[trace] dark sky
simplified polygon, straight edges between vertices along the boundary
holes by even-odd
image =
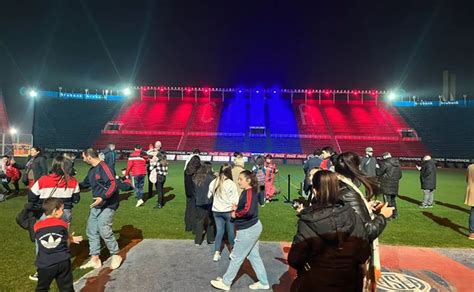
[[[48,1],[2,0],[0,6],[0,86],[3,90],[12,123],[22,124],[25,116],[17,110],[25,106],[25,98],[18,95],[20,86],[35,86],[41,88],[104,88],[123,84],[146,85],[247,86],[276,86],[289,88],[388,89],[398,86],[417,95],[438,94],[441,90],[441,74],[445,68],[457,74],[458,93],[474,93],[471,83],[474,77],[474,1],[399,0],[387,1],[271,1],[264,0],[216,1],[140,1]]]

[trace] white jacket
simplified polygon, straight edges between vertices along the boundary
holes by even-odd
[[[209,187],[208,198],[213,197],[213,202],[212,211],[217,212],[228,212],[232,211],[232,206],[233,204],[237,205],[239,200],[240,195],[238,189],[236,185],[232,180],[228,179],[225,180],[219,191],[219,195],[214,193],[215,185],[219,178],[216,178],[210,183]]]

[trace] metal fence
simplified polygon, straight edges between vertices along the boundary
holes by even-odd
[[[0,155],[6,155],[18,157],[25,157],[29,155],[30,148],[33,146],[33,134],[20,134],[0,133]]]

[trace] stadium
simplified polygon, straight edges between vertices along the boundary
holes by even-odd
[[[380,264],[373,291],[473,291],[474,234],[471,228],[474,204],[467,204],[466,189],[474,159],[474,124],[470,122],[474,114],[474,99],[456,91],[456,76],[451,72],[436,73],[443,88],[439,94],[418,95],[418,90],[404,91],[401,87],[357,88],[326,86],[298,88],[291,86],[217,86],[219,79],[186,81],[173,80],[120,83],[113,86],[76,82],[66,88],[60,83],[50,82],[46,85],[16,84],[0,91],[0,152],[5,159],[0,170],[2,180],[0,209],[1,261],[0,291],[33,291],[43,280],[38,281],[38,253],[57,247],[51,234],[48,242],[41,237],[34,242],[47,211],[33,220],[34,228],[21,226],[20,215],[37,195],[42,204],[55,194],[64,177],[76,180],[81,199],[73,202],[73,216],[67,222],[66,231],[84,237],[76,244],[67,245],[74,291],[209,291],[223,290],[248,291],[258,289],[277,291],[327,291],[319,288],[292,290],[304,273],[292,266],[291,252],[294,248],[304,211],[296,210],[295,204],[304,204],[309,209],[318,204],[315,175],[308,179],[307,162],[316,157],[322,161],[316,168],[323,173],[338,173],[339,187],[343,181],[340,160],[346,153],[355,153],[362,162],[357,169],[364,177],[352,180],[368,207],[371,202],[389,202],[384,191],[371,195],[371,188],[365,184],[364,176],[376,179],[379,188],[384,182],[380,170],[392,157],[397,160],[401,174],[397,183],[396,204],[383,207],[396,207],[397,214],[384,217],[384,227],[376,239],[370,239],[372,264],[375,245]],[[265,160],[263,189],[268,188],[268,179],[275,191],[257,207],[257,220],[264,227],[254,244],[266,270],[267,284],[262,282],[260,270],[251,259],[252,252],[245,254],[233,280],[222,286],[238,253],[239,231],[232,251],[233,236],[228,231],[217,261],[212,238],[197,244],[196,228],[188,229],[188,213],[190,206],[189,181],[197,193],[196,173],[187,178],[189,166],[195,157],[199,157],[200,167],[210,164],[219,179],[226,167],[235,168],[237,159],[242,159],[243,168],[258,174],[258,158]],[[105,175],[112,183],[117,205],[108,225],[111,232],[107,238],[98,230],[99,255],[92,253],[91,218],[97,198],[108,202],[110,186],[95,169],[106,163]],[[48,172],[41,177],[54,175],[59,156],[63,164],[61,180],[40,195],[44,182],[29,173],[37,151],[45,160]],[[423,174],[426,161],[431,161],[435,169],[435,188],[423,187]],[[18,190],[8,172],[8,166],[19,167]],[[94,176],[106,193],[98,196],[92,183],[83,185]],[[145,169],[140,183],[135,162],[143,160]],[[364,164],[372,158],[374,175],[364,173]],[[29,117],[31,130],[18,125],[22,115]],[[96,256],[102,264],[98,268],[90,265],[89,256]],[[151,164],[166,162],[157,169],[153,182]],[[11,100],[20,100],[28,105],[19,110]],[[72,159],[71,173],[65,174],[66,159]],[[113,167],[109,168],[106,154],[113,151]],[[266,176],[268,156],[273,173],[270,179]],[[59,197],[65,210],[70,198]],[[116,240],[118,248],[110,248],[110,236]],[[329,160],[333,167],[323,168],[323,160]],[[114,268],[114,256],[120,256],[120,263]],[[427,191],[431,192],[431,204],[426,204]],[[324,149],[331,149],[330,157],[323,157]],[[383,216],[370,210],[372,219]],[[154,185],[164,176],[160,189]],[[53,283],[52,291],[62,290]],[[235,206],[240,209],[242,195]],[[251,208],[245,200],[244,210]],[[70,187],[66,180],[64,190]],[[99,217],[105,208],[100,207]]]

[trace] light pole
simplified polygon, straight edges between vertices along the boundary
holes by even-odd
[[[466,107],[467,105],[467,94],[463,94],[464,104]]]

